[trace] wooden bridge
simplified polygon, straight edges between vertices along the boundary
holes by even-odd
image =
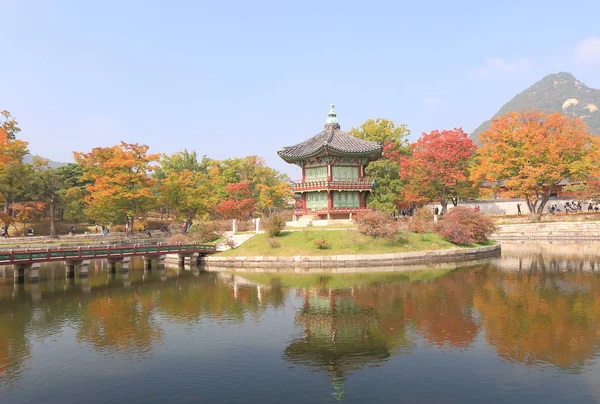
[[[171,244],[137,245],[125,246],[94,246],[70,248],[13,250],[0,252],[0,265],[12,265],[15,270],[15,278],[24,279],[25,271],[28,271],[30,280],[38,279],[38,270],[41,263],[48,262],[65,261],[68,276],[74,276],[75,267],[79,267],[79,276],[86,276],[88,260],[97,259],[106,259],[112,271],[116,269],[116,263],[128,262],[130,258],[138,256],[143,257],[146,262],[145,267],[150,268],[152,259],[158,259],[158,266],[164,265],[166,255],[176,255],[179,259],[179,264],[183,264],[186,257],[192,257],[196,255],[204,255],[216,253],[217,249],[216,244]],[[123,266],[123,270],[129,267]]]

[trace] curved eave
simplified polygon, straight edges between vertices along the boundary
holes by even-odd
[[[382,152],[382,147],[379,148],[372,151],[363,152],[355,152],[343,151],[336,149],[332,147],[321,147],[321,148],[312,153],[299,156],[292,156],[286,155],[281,151],[276,152],[285,162],[291,163],[303,160],[321,155],[331,155],[352,156],[367,157],[371,160],[377,159],[381,156]]]

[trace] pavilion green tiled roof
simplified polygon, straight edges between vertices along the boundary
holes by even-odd
[[[319,155],[325,148],[329,152],[345,155],[370,156],[379,157],[382,151],[382,146],[376,142],[366,141],[355,137],[340,129],[335,112],[332,105],[327,122],[323,131],[305,141],[293,146],[283,147],[277,154],[287,161],[299,160]]]

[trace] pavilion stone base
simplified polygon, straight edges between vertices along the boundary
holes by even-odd
[[[317,227],[321,227],[335,225],[339,225],[350,226],[354,224],[353,220],[347,219],[338,219],[322,220],[314,219],[308,220],[304,220],[303,221],[301,217],[300,220],[288,222],[286,222],[286,227],[299,228],[312,226]]]

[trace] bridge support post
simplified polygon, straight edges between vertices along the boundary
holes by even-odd
[[[75,272],[76,264],[67,261],[66,264],[66,271],[65,269],[66,277],[69,278],[74,278],[75,276]]]
[[[34,283],[38,281],[39,277],[39,273],[40,263],[30,263],[28,264],[13,264],[14,274],[14,279],[15,283],[23,283],[25,279],[25,275],[27,270],[30,282]]]
[[[116,271],[117,265],[117,261],[115,260],[107,260],[108,266],[108,268],[111,273],[115,273]]]
[[[166,255],[161,255],[157,257],[157,268],[164,268],[165,266]]]
[[[74,278],[77,271],[80,277],[87,277],[88,273],[88,267],[91,260],[84,260],[79,259],[79,260],[65,260],[66,276],[68,278]]]
[[[117,267],[117,263],[125,263],[126,259],[128,264],[129,263],[130,257],[110,257],[112,258],[107,258],[108,268],[111,274],[112,273],[116,273]],[[122,266],[122,270],[127,271],[129,270],[129,267],[125,268],[126,267]]]
[[[129,257],[124,257],[122,261],[121,268],[121,272],[126,273],[128,273],[130,268],[131,258]]]

